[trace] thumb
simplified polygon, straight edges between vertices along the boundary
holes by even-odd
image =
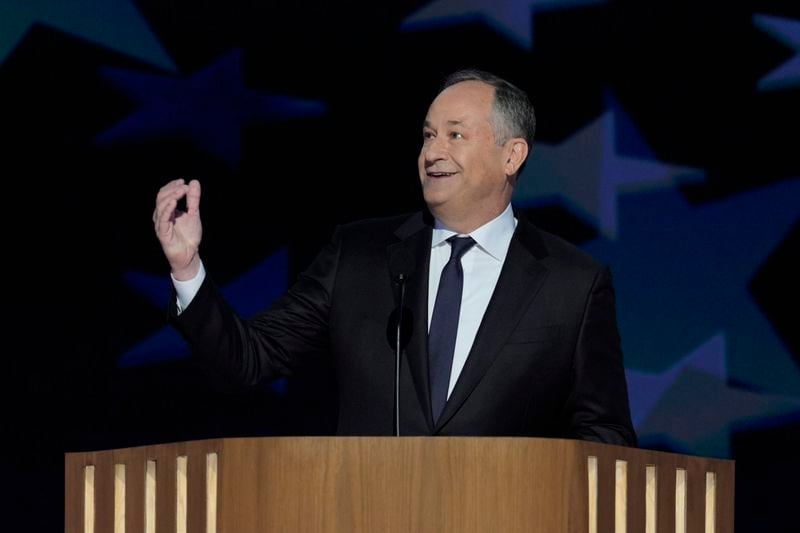
[[[201,186],[199,181],[195,179],[189,182],[186,198],[187,213],[191,215],[195,214],[199,211],[199,207],[201,194]]]

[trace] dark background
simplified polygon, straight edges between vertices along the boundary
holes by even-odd
[[[421,206],[416,170],[421,121],[445,74],[471,65],[497,72],[530,92],[539,120],[534,157],[523,178],[530,187],[516,202],[537,225],[570,239],[612,265],[618,290],[618,307],[637,429],[643,447],[736,459],[736,531],[792,531],[800,446],[800,345],[796,317],[800,199],[797,125],[800,119],[800,5],[795,2],[485,2],[475,14],[461,2],[323,2],[85,0],[18,5],[0,1],[0,109],[4,231],[3,250],[6,372],[7,486],[14,486],[10,522],[33,532],[63,529],[63,452],[222,436],[334,433],[333,386],[325,367],[308,369],[306,374],[244,394],[213,388],[165,322],[169,271],[153,232],[151,218],[157,188],[173,178],[198,178],[203,182],[203,257],[208,270],[244,315],[268,304],[308,263],[339,222],[411,211]],[[503,19],[497,6],[516,4],[523,17]],[[596,188],[599,207],[579,201]],[[616,129],[590,128],[612,120]]]

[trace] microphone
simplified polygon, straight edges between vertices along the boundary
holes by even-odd
[[[398,307],[392,312],[387,329],[387,337],[395,351],[394,415],[394,436],[400,436],[400,371],[401,353],[409,341],[412,328],[411,313],[404,305],[405,283],[414,271],[414,260],[406,248],[398,247],[392,251],[389,260],[389,268],[392,280],[399,288]]]

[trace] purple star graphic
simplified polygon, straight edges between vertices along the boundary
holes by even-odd
[[[620,233],[617,241],[597,240],[584,246],[591,254],[610,265],[615,277],[619,321],[627,367],[660,374],[674,366],[678,359],[708,339],[719,334],[725,334],[726,373],[729,383],[745,386],[756,392],[800,397],[800,370],[749,293],[748,283],[763,261],[780,243],[800,216],[800,179],[794,179],[700,206],[691,206],[676,189],[627,195],[620,200]]]
[[[147,74],[121,69],[103,69],[103,77],[141,106],[136,111],[97,137],[98,144],[126,143],[156,138],[188,138],[233,169],[239,166],[241,155],[241,126],[258,122],[317,116],[324,112],[325,106],[320,102],[263,93],[247,89],[242,83],[241,52],[235,50],[186,79]]]
[[[479,20],[483,21],[525,49],[530,50],[533,45],[533,28],[532,19],[537,11],[564,9],[578,6],[604,3],[605,0],[434,0],[406,18],[400,29],[408,31],[424,30]]]
[[[612,101],[611,109],[558,145],[535,143],[528,163],[518,181],[514,194],[514,203],[521,208],[538,207],[555,202],[563,203],[568,210],[599,230],[600,234],[611,240],[618,237],[618,195],[669,187],[679,183],[703,178],[698,169],[665,164],[647,156],[622,154],[621,145],[636,146],[639,153],[649,151],[627,115]],[[619,125],[625,126],[622,130],[628,138],[621,138]]]
[[[721,334],[715,336],[663,373],[627,371],[632,414],[641,446],[649,447],[665,447],[677,451],[707,456],[730,457],[730,436],[733,431],[770,425],[788,418],[800,418],[800,400],[786,396],[761,393],[732,385],[727,381],[724,368],[726,355],[725,338]]]
[[[763,91],[787,88],[800,84],[800,21],[766,15],[754,15],[753,20],[756,26],[784,44],[795,52],[794,56],[787,61],[770,72],[759,80],[758,88]]]

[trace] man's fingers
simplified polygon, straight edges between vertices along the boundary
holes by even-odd
[[[166,192],[177,187],[185,184],[185,180],[181,178],[170,181],[162,186],[159,190],[159,196],[164,192]]]
[[[183,191],[177,190],[179,191],[172,191],[171,194],[165,195],[159,198],[156,203],[156,211],[160,213],[160,212],[164,210],[166,205],[173,201],[179,200],[183,195]]]
[[[156,209],[157,216],[170,202],[174,201],[177,203],[185,194],[188,186],[184,184],[180,184],[180,185],[166,191],[157,198]],[[169,209],[174,210],[174,206]]]
[[[168,233],[172,222],[175,209],[180,198],[184,196],[188,186],[181,182],[183,180],[176,180],[163,188],[158,197],[154,214],[154,222],[156,225],[156,230],[159,235]]]
[[[187,187],[183,179],[178,179],[170,182],[163,186],[159,191],[156,198],[156,204],[158,205],[160,201],[168,197],[170,197],[177,191],[185,190]]]
[[[168,235],[171,229],[173,213],[177,205],[177,198],[173,196],[172,198],[168,199],[161,209],[157,209],[155,213],[156,221],[155,219],[156,231],[159,236],[164,236]]]

